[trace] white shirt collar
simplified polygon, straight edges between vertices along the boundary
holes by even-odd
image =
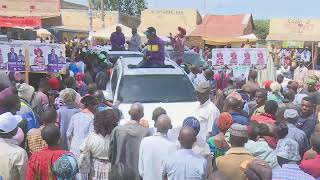
[[[210,98],[204,103],[199,105],[199,108],[202,108],[208,106],[211,102]]]

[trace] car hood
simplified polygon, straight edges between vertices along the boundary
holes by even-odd
[[[148,121],[150,127],[154,127],[154,123],[152,119],[152,115],[153,111],[157,108],[160,107],[164,108],[171,119],[173,127],[173,128],[177,127],[181,127],[183,121],[186,117],[193,116],[199,104],[198,102],[182,102],[180,103],[143,103],[144,109],[144,115],[143,119]],[[120,104],[119,107],[123,114],[124,119],[130,119],[130,117],[128,113],[130,108],[131,104]]]

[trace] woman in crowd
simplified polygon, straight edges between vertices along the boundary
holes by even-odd
[[[107,179],[110,166],[108,155],[110,139],[110,135],[112,131],[117,125],[119,120],[111,108],[100,112],[95,113],[94,126],[94,130],[84,141],[81,148],[81,153],[89,153],[91,160],[91,166],[89,176],[89,180],[102,180]]]
[[[98,104],[98,103],[97,99],[90,95],[89,95],[82,98],[81,103],[85,105],[85,109],[78,113],[73,115],[66,134],[67,139],[70,144],[69,148],[72,153],[78,158],[80,154],[80,147],[85,138],[94,130],[93,126],[93,122],[95,110],[95,108]]]
[[[60,126],[61,138],[61,144],[66,151],[68,148],[66,133],[68,129],[71,119],[72,116],[80,111],[80,110],[77,106],[75,101],[76,99],[77,94],[76,91],[70,88],[65,88],[67,89],[62,90],[60,94],[60,98],[62,99],[63,103],[63,105],[59,108],[58,113],[58,121]]]
[[[233,119],[231,115],[229,113],[223,112],[225,113],[221,113],[218,119],[218,127],[220,132],[216,136],[209,138],[208,142],[213,160],[218,157],[224,155],[229,148],[229,146],[225,138],[225,134],[230,127],[233,123]]]

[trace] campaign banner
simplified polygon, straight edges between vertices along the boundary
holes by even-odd
[[[8,71],[26,71],[26,66],[25,68],[26,63],[25,52],[25,46],[24,44],[20,44],[10,43],[11,44],[7,44],[8,58]],[[16,51],[18,51],[18,54],[16,54]]]
[[[25,48],[24,44],[20,43],[0,43],[0,70],[17,71],[25,71]]]
[[[267,62],[267,57],[268,53],[267,49],[263,48],[215,48],[217,49],[212,49],[212,59],[213,65],[223,66],[226,65],[231,66],[240,65],[249,66],[260,69],[266,68]]]
[[[64,45],[58,44],[49,44],[37,43],[33,43],[29,45],[30,57],[30,71],[33,72],[51,72],[55,73],[62,72],[66,65],[65,50],[65,49]]]

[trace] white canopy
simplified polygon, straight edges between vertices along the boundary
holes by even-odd
[[[126,39],[127,39],[131,38],[132,34],[132,29],[122,24],[116,24],[111,27],[107,27],[104,29],[99,30],[92,33],[92,37],[101,38],[109,39],[112,33],[115,32],[117,26],[120,26],[122,30],[122,33],[125,35]],[[146,36],[142,33],[138,32],[138,34],[142,37]]]
[[[52,34],[46,29],[41,28],[36,30],[37,36],[41,37],[45,36],[43,37],[49,36]]]
[[[253,40],[258,40],[258,38],[253,34],[248,34],[246,35],[245,35],[237,37],[238,39],[242,39]]]

